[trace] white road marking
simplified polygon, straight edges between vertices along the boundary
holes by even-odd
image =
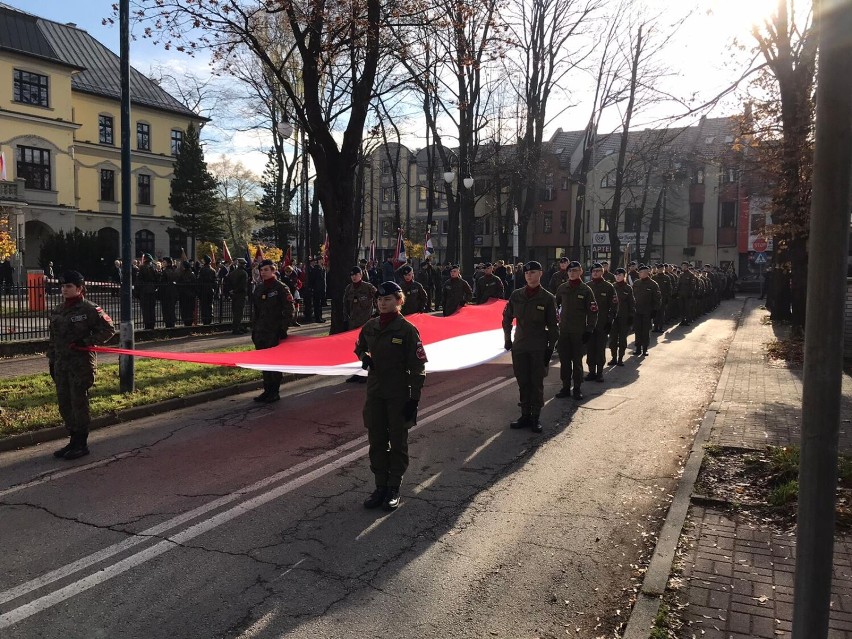
[[[412,494],[416,495],[431,486],[441,475],[443,471],[440,471],[431,477],[425,480],[413,488],[411,492]]]
[[[123,458],[134,455],[134,451],[127,451],[110,457],[105,459],[61,471],[50,471],[28,482],[16,485],[4,490],[0,491],[0,498],[13,493],[74,474],[109,464]]]
[[[0,616],[0,629],[6,628],[153,559],[166,552],[261,506],[293,491],[358,459],[367,453],[368,447],[364,446],[348,454],[277,487],[219,513],[128,557],[97,572],[12,610]],[[160,524],[119,543],[18,586],[0,593],[0,604],[10,601],[93,565],[148,540],[154,535],[160,536],[166,531],[301,471],[350,448],[366,442],[366,436],[362,436],[321,455],[261,480],[250,486],[220,498]],[[478,387],[487,386],[484,390],[459,401],[453,398],[443,401],[452,405],[421,420],[409,431],[415,431],[514,382],[512,377],[500,382],[489,382]],[[470,388],[456,396],[468,395]]]
[[[476,456],[486,448],[494,441],[501,436],[502,436],[505,431],[499,431],[474,450],[469,456],[464,459],[463,463],[466,464],[476,457]]]

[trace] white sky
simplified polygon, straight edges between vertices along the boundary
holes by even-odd
[[[742,73],[748,56],[731,45],[735,37],[750,46],[749,26],[770,12],[777,0],[645,0],[673,20],[694,7],[693,12],[667,50],[665,64],[673,72],[664,89],[685,99],[694,95],[695,106],[715,95]],[[33,9],[31,0],[3,0],[8,4],[58,22],[74,22],[114,51],[118,52],[118,25],[102,25],[102,19],[111,15],[112,0],[77,0],[73,3],[50,0]],[[177,72],[187,69],[203,74],[209,71],[207,61],[200,56],[194,59],[178,52],[165,50],[140,38],[131,43],[131,64],[139,71],[147,74],[154,65],[170,68]],[[225,137],[208,146],[207,159],[211,163],[222,153],[227,153],[233,161],[240,160],[259,175],[266,163],[265,141],[253,133],[228,133]],[[575,91],[572,101],[581,103],[567,111],[545,131],[545,140],[559,127],[565,130],[582,129],[588,116],[588,106],[582,103],[583,93]],[[635,121],[636,127],[661,126],[662,119],[684,113],[685,107],[669,103],[642,115]],[[730,99],[708,113],[712,116],[730,115],[740,108],[736,100]],[[604,129],[615,128],[619,115],[614,111],[604,120]],[[410,146],[421,146],[422,142],[409,140]]]

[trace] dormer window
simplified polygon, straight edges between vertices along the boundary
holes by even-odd
[[[38,74],[25,71],[18,69],[14,69],[13,74],[13,100],[19,103],[45,107],[49,107],[48,82],[48,76]]]

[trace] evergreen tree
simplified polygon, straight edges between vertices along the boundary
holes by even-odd
[[[258,210],[257,219],[266,224],[253,233],[253,240],[275,245],[282,248],[289,245],[289,239],[296,237],[296,229],[288,206],[294,194],[287,191],[282,174],[282,164],[276,158],[274,148],[268,152],[268,160],[260,183],[263,190],[263,195],[258,203]]]
[[[196,241],[208,241],[220,243],[224,235],[224,227],[217,201],[216,180],[208,170],[199,136],[199,130],[190,122],[174,165],[174,176],[171,183],[170,205],[175,212],[173,217],[176,224],[185,230],[193,239],[193,253]]]

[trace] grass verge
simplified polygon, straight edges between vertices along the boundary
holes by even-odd
[[[247,369],[196,364],[149,358],[137,358],[135,362],[136,392],[129,394],[119,393],[118,363],[99,366],[95,386],[89,391],[92,418],[114,413],[124,409],[151,404],[196,393],[260,379],[260,372]],[[57,406],[55,387],[49,375],[45,373],[0,380],[0,438],[39,430],[63,424]],[[226,349],[215,349],[219,352],[239,352],[253,349],[245,345]]]

